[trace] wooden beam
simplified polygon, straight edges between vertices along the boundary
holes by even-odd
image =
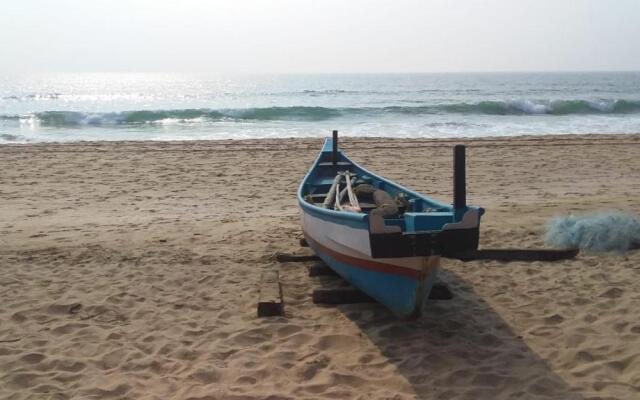
[[[280,262],[294,262],[313,261],[320,260],[319,256],[313,255],[299,255],[283,253],[276,253],[275,259]]]
[[[443,255],[446,257],[456,259],[463,261],[484,260],[513,261],[555,261],[575,258],[580,251],[576,249],[560,250],[546,249],[484,249],[480,250],[472,250]]]
[[[328,266],[322,262],[318,262],[308,267],[308,274],[310,277],[321,276],[340,276]]]
[[[342,304],[365,303],[375,302],[376,301],[361,291],[353,287],[346,287],[344,288],[327,288],[315,289],[312,294],[312,299],[315,304],[330,304],[337,305]],[[429,295],[429,300],[448,300],[453,298],[453,295],[448,286],[442,283],[435,283]]]
[[[375,302],[375,300],[359,290],[352,287],[345,287],[347,288],[314,289],[312,296],[313,302],[316,304],[335,304],[333,305],[342,304],[365,303]]]
[[[282,291],[279,279],[279,274],[277,270],[266,270],[261,275],[259,295],[257,310],[258,317],[279,316],[284,315],[284,305],[282,297]]]
[[[453,294],[447,285],[442,283],[435,283],[432,288],[429,294],[429,300],[449,300],[453,298]]]

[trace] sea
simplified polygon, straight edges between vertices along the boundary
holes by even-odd
[[[129,140],[178,140],[322,137],[337,129],[343,136],[413,138],[442,138],[595,133],[623,134],[640,132],[640,72],[623,72],[565,73],[479,73],[223,75],[89,73],[0,76],[0,143],[57,142]]]

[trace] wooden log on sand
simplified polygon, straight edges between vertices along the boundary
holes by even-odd
[[[319,260],[319,257],[315,255],[299,255],[283,253],[276,253],[275,258],[277,261],[282,262],[293,262],[314,261]]]
[[[442,283],[435,283],[432,288],[429,294],[429,300],[449,300],[453,298],[453,294],[447,285]]]
[[[342,304],[365,303],[371,303],[376,301],[359,290],[352,287],[347,287],[345,288],[329,288],[315,289],[312,294],[313,304],[330,304],[337,305]]]
[[[472,250],[443,255],[446,257],[456,259],[463,261],[484,260],[511,261],[555,261],[575,258],[580,251],[576,249],[558,250],[548,249],[484,249],[480,250]]]
[[[327,288],[315,289],[312,294],[312,297],[314,304],[329,304],[333,305],[376,302],[375,300],[359,290],[353,287],[342,287],[338,288]],[[448,300],[454,297],[446,284],[438,283],[433,285],[433,287],[429,295],[429,300]]]
[[[328,266],[322,262],[318,262],[308,267],[308,274],[310,277],[321,276],[340,276]]]
[[[258,317],[279,316],[284,315],[284,305],[282,297],[282,291],[279,279],[279,274],[277,270],[266,270],[261,275],[259,295],[257,310]]]

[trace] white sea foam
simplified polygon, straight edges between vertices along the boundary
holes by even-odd
[[[411,137],[439,137],[571,133],[623,133],[640,132],[640,74],[610,73],[606,74],[439,74],[275,76],[220,78],[221,77],[103,74],[53,76],[2,82],[0,88],[0,122],[1,144],[21,138],[32,140],[136,139],[163,138],[238,138],[294,136],[298,137],[323,136],[334,128],[348,135]]]

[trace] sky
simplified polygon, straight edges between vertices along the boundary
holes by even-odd
[[[179,0],[9,0],[3,2],[0,17],[0,73],[41,72],[186,72],[243,73],[372,73],[395,72],[543,71],[640,70],[640,0],[459,0],[453,1],[421,0]]]

